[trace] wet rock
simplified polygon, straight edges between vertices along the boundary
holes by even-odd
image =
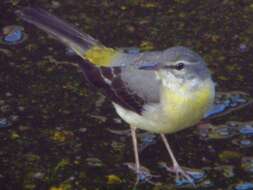
[[[87,132],[87,128],[81,128],[80,127],[79,132],[83,133]]]
[[[205,117],[213,117],[225,114],[235,110],[243,107],[251,103],[252,102],[252,98],[247,94],[243,92],[237,91],[233,91],[235,92],[222,93],[218,93],[215,98],[215,103],[213,107],[205,114]]]
[[[4,27],[2,30],[2,34],[0,36],[0,43],[11,45],[14,45],[23,42],[26,38],[26,33],[25,35],[23,27],[15,25],[11,25]]]
[[[227,178],[230,178],[235,176],[234,170],[234,166],[228,165],[221,165],[214,168],[214,169],[219,172],[222,173],[223,176]]]
[[[125,143],[121,143],[117,141],[113,141],[111,144],[112,147],[114,151],[119,152],[123,152],[125,147]]]
[[[8,122],[6,118],[0,118],[0,128],[4,128],[8,127]]]
[[[8,105],[3,105],[0,107],[0,111],[3,111],[1,112],[6,113],[10,111],[11,109],[12,108]]]
[[[117,135],[130,136],[130,129],[122,130],[109,129],[111,128],[107,129],[110,133]]]
[[[19,116],[17,115],[11,115],[10,117],[10,121],[13,122],[17,121],[19,118]],[[1,120],[1,119],[0,118],[0,120]],[[0,126],[0,128],[1,128],[1,127]]]
[[[253,157],[243,157],[241,162],[241,166],[243,170],[252,174],[253,174]]]
[[[11,97],[13,95],[9,92],[6,92],[5,95],[7,97]]]
[[[204,117],[207,117],[215,115],[221,113],[225,111],[227,106],[226,104],[218,104],[214,105],[211,109],[211,110],[208,111]]]
[[[152,134],[153,133],[143,132],[145,133],[140,133],[139,132],[138,137],[140,137],[140,141],[139,146],[140,146],[139,150],[140,152],[142,151],[149,146],[156,143],[156,135]]]
[[[253,146],[253,141],[251,139],[243,138],[238,138],[236,139],[235,139],[231,142],[236,145],[237,145],[241,148],[248,148]]]
[[[161,176],[157,175],[153,175],[149,169],[143,166],[140,166],[140,173],[137,173],[138,176],[137,176],[140,182],[150,182],[152,183],[151,179],[153,178],[157,178]],[[125,165],[131,170],[136,173],[136,167],[135,163],[132,163],[128,162],[123,164]]]
[[[115,123],[120,124],[122,124],[122,122],[123,124],[122,119],[118,118],[115,118],[113,119]]]
[[[25,154],[24,156],[26,160],[27,161],[31,163],[32,162],[36,162],[40,160],[40,156],[36,154],[30,153]]]
[[[103,123],[107,121],[107,118],[105,116],[99,115],[93,115],[89,114],[90,117],[96,119],[99,123]]]
[[[224,161],[228,161],[236,159],[238,159],[242,156],[240,152],[232,151],[226,151],[226,150],[222,152],[218,155],[221,160]]]
[[[227,125],[214,125],[208,124],[210,125],[203,126],[207,128],[208,129],[203,128],[203,127],[199,129],[200,134],[202,137],[206,137],[208,139],[227,139],[232,137],[236,135],[237,133],[236,129]]]
[[[86,161],[88,165],[88,166],[97,167],[102,167],[104,165],[102,161],[100,159],[93,157],[89,157],[91,158],[87,158]]]
[[[177,188],[170,184],[166,184],[168,183],[163,184],[159,182],[157,183],[155,183],[153,189],[151,190],[176,190]]]
[[[62,130],[64,131],[57,130],[59,131],[55,131],[51,137],[51,139],[53,139],[55,141],[62,142],[66,142],[64,141],[69,140],[73,138],[74,137],[74,133],[72,131]]]
[[[193,180],[193,184],[194,182],[195,184],[203,180],[206,176],[205,172],[201,170],[188,169],[184,170],[190,175]],[[176,179],[176,186],[179,186],[192,185],[192,182],[191,182],[185,178],[180,178],[182,179]]]
[[[34,174],[33,177],[33,178],[40,179],[40,180],[43,179],[44,175],[45,177],[45,174],[41,172],[38,172]]]
[[[210,188],[214,186],[214,184],[211,180],[207,179],[205,180],[196,186],[203,188]]]
[[[120,184],[122,182],[121,178],[116,175],[112,174],[110,175],[108,175],[106,176],[107,180],[107,184],[111,185],[114,184]]]
[[[244,182],[246,183],[243,183],[236,185],[234,189],[237,190],[253,190],[253,183],[249,182]]]
[[[201,182],[205,179],[206,175],[205,171],[199,169],[183,168],[186,173],[189,174],[192,179],[194,184]],[[192,186],[192,182],[187,179],[184,177],[178,177],[175,182],[177,187],[185,187]],[[170,167],[168,167],[166,162],[159,162],[159,166],[165,169],[166,170],[170,173],[174,173],[173,169]]]
[[[68,48],[68,46],[65,50],[65,54],[68,56],[76,56],[77,55],[75,51],[71,48]]]
[[[58,186],[53,186],[48,189],[50,190],[69,190],[73,189],[72,184],[71,186],[70,181],[66,181],[64,182]]]
[[[13,131],[12,131],[10,135],[10,138],[13,140],[19,139],[20,137],[20,136],[17,132]]]
[[[239,131],[241,131],[239,132],[243,135],[249,136],[253,136],[253,125],[251,124],[247,124],[243,126],[242,126]]]
[[[239,46],[239,51],[242,53],[247,52],[249,50],[249,46],[248,48],[247,44],[241,43]]]
[[[62,4],[58,1],[54,0],[51,2],[52,8],[59,8],[61,5]]]

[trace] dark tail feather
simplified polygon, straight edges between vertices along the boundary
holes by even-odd
[[[46,11],[39,8],[26,7],[26,8],[19,10],[16,12],[19,17],[29,23],[33,24],[39,28],[45,31],[61,41],[66,45],[72,48],[78,55],[83,56],[85,51],[95,45],[99,45],[99,42],[87,34],[83,33],[82,33],[76,29],[71,25],[51,14]]]

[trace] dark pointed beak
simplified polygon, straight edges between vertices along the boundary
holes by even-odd
[[[160,64],[158,63],[146,63],[148,64],[144,64],[137,69],[144,70],[158,70],[160,68]]]

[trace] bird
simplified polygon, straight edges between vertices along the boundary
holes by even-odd
[[[136,129],[141,129],[152,133],[159,134],[172,161],[172,165],[171,169],[176,175],[176,179],[183,178],[193,183],[193,177],[182,168],[176,159],[165,135],[172,134],[197,124],[211,108],[213,106],[215,94],[215,86],[210,72],[203,58],[197,53],[189,48],[181,46],[170,47],[159,51],[157,50],[134,53],[130,53],[117,48],[107,47],[98,40],[79,30],[71,24],[58,18],[44,9],[31,7],[25,7],[16,11],[17,15],[23,20],[43,30],[70,48],[78,55],[82,58],[82,62],[78,63],[84,76],[88,82],[94,86],[103,94],[110,99],[118,115],[129,125],[131,133],[134,153],[135,165],[135,171],[138,179],[143,172],[140,163],[136,133]]]

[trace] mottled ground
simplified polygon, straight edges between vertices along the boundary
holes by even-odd
[[[97,189],[134,189],[135,175],[127,166],[129,162],[133,162],[133,153],[127,125],[120,120],[108,100],[95,91],[89,89],[78,68],[74,65],[76,57],[61,44],[34,27],[20,21],[13,12],[23,6],[33,6],[42,7],[75,24],[81,29],[102,41],[105,45],[113,47],[139,47],[142,51],[162,49],[177,45],[189,46],[203,56],[211,69],[219,91],[225,91],[229,96],[231,91],[242,91],[248,94],[244,98],[236,98],[236,105],[228,104],[231,110],[239,104],[248,104],[253,94],[253,2],[249,0],[208,0],[200,1],[194,0],[154,1],[133,0],[125,1],[64,0],[60,1],[52,0],[1,0],[0,5],[0,143],[0,190],[33,189],[67,190],[78,189],[84,190]],[[167,137],[180,163],[203,175],[196,185],[196,189],[243,190],[253,190],[253,155],[252,151],[253,139],[252,105],[248,105],[222,116],[207,121],[208,123]],[[175,186],[174,177],[168,174],[162,166],[165,161],[170,164],[166,150],[158,137],[141,131],[139,136],[141,161],[153,174],[161,176],[139,185],[136,189],[171,190],[179,188],[192,189],[192,186],[183,185]],[[14,36],[10,34],[13,29],[17,30]]]

